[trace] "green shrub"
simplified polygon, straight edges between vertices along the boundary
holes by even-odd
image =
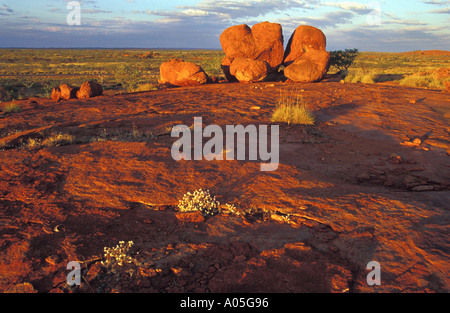
[[[114,75],[117,83],[119,83],[126,88],[126,90],[131,92],[132,91],[138,86],[139,78],[141,74],[139,70],[132,68],[129,64],[125,63],[122,63],[117,66],[114,71]]]
[[[332,51],[329,53],[331,54],[330,59],[330,66],[333,66],[341,72],[345,70],[348,70],[349,68],[354,62],[359,53],[358,49],[345,49],[344,51],[340,50]]]

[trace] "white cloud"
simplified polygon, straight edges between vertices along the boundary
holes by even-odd
[[[356,2],[324,2],[326,3],[321,3],[322,5],[327,6],[336,7],[341,9],[348,10],[358,13],[368,13],[374,9],[369,5]]]
[[[450,7],[446,7],[448,8],[438,9],[428,11],[428,13],[444,14],[450,14]]]
[[[5,4],[4,3],[1,7],[0,5],[0,15],[10,15],[14,13],[14,12],[10,7]]]
[[[196,9],[185,9],[187,10],[183,10],[182,13],[189,16],[206,16],[210,15],[210,12],[204,10]]]
[[[422,1],[423,3],[433,5],[438,5],[442,6],[446,5],[450,5],[450,0],[441,1],[435,0],[430,0],[428,1]]]

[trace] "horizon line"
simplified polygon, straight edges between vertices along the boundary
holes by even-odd
[[[217,50],[218,51],[223,49],[221,48],[194,48],[180,47],[174,48],[152,47],[154,48],[146,47],[38,47],[0,47],[0,50],[12,49],[35,50],[96,50],[206,50],[213,51]],[[402,52],[396,51],[360,51],[358,52],[375,53],[397,53],[418,52],[437,51],[450,52],[450,50],[436,49],[429,49],[425,50],[414,50],[400,51]],[[333,51],[342,50],[344,49],[338,49],[334,50],[326,50],[329,51]]]

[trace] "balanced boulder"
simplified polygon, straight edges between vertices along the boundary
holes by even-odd
[[[284,58],[284,42],[281,25],[276,23],[263,22],[254,25],[251,29],[252,34],[255,42],[257,55],[255,59],[267,62],[269,66],[269,73],[271,72],[278,71],[278,69],[282,63]]]
[[[284,53],[282,29],[280,24],[265,22],[255,25],[251,28],[247,25],[238,25],[227,28],[220,36],[220,40],[222,48],[225,53],[225,57],[222,61],[222,69],[228,81],[259,81],[265,78],[269,73],[276,72],[283,61]],[[265,74],[258,72],[266,67]],[[239,78],[231,72],[240,73]],[[252,73],[245,73],[248,69]],[[250,60],[257,61],[252,63]],[[261,65],[265,62],[265,66]],[[232,64],[236,61],[236,64]]]
[[[326,51],[326,37],[322,31],[317,28],[310,26],[302,25],[297,28],[291,37],[286,48],[283,65],[286,67],[284,73],[286,77],[296,82],[306,83],[319,81],[323,79],[327,73],[330,65],[330,53]]]
[[[172,59],[172,60],[162,63],[160,67],[160,78],[158,82],[161,84],[166,84],[174,86],[192,86],[204,84],[208,83],[208,76],[201,67],[191,62],[186,62],[180,59]]]
[[[77,98],[81,99],[86,98],[94,97],[102,95],[103,91],[103,89],[101,85],[97,83],[92,81],[88,81],[88,82],[83,83],[80,88],[77,92],[76,94]]]

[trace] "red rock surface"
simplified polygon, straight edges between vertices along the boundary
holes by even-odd
[[[382,85],[344,84],[326,80],[316,84],[263,83],[255,84],[216,84],[62,102],[57,105],[50,99],[17,100],[22,112],[0,116],[0,217],[0,291],[79,292],[448,292],[450,274],[448,225],[450,196],[449,123],[434,107],[450,101],[448,92]],[[204,124],[268,124],[281,92],[300,92],[308,106],[318,116],[317,126],[280,126],[280,166],[276,172],[261,172],[259,161],[173,161],[170,151],[175,138],[170,137],[171,127],[178,124],[193,125],[193,116],[202,116]],[[185,193],[200,188],[210,191],[222,203],[235,204],[238,214],[219,214],[198,222],[180,221],[176,205]],[[130,253],[140,264],[127,264],[110,272],[101,263],[104,247],[112,247],[122,240],[135,242]],[[41,139],[56,133],[70,134],[76,138],[70,145],[33,148],[20,148],[29,138]],[[84,269],[81,287],[70,287],[66,282],[67,262],[78,260]],[[371,261],[380,262],[382,274],[380,286],[368,286],[366,265]],[[400,143],[420,139],[420,145],[406,146]]]

